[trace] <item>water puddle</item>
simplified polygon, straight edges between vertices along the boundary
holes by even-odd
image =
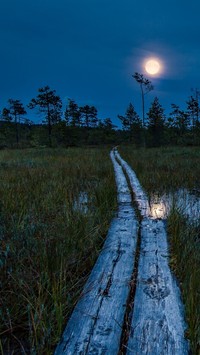
[[[150,207],[152,218],[159,218],[164,219],[168,217],[170,211],[173,206],[179,209],[182,214],[187,217],[189,221],[196,221],[200,220],[200,197],[198,194],[192,193],[185,189],[180,189],[174,193],[165,194],[161,195],[155,194],[151,196],[150,203]]]
[[[83,191],[79,193],[78,197],[74,202],[74,203],[73,207],[75,211],[78,211],[84,214],[87,214],[88,212],[88,208],[89,210],[88,205],[89,202],[88,193]]]
[[[150,199],[150,214],[153,219],[166,219],[171,211],[172,207],[178,208],[181,213],[186,217],[187,217],[189,221],[200,221],[200,198],[199,194],[192,193],[185,189],[180,189],[174,193],[166,193],[162,195],[156,194],[152,195]],[[89,197],[87,192],[81,191],[78,196],[74,203],[73,207],[75,211],[78,211],[84,214],[87,214],[89,209]]]

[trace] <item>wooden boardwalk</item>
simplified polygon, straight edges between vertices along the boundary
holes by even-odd
[[[147,198],[134,172],[120,156],[116,149],[110,153],[115,172],[118,195],[118,201],[119,207],[117,216],[113,219],[103,248],[85,286],[81,297],[73,312],[54,355],[67,354],[123,354],[180,355],[188,354],[188,344],[184,337],[185,325],[179,289],[170,271],[168,264],[168,248],[164,222],[151,217]],[[132,204],[131,195],[126,176],[127,175],[141,214],[143,218],[140,227],[141,241],[139,263],[137,273],[137,285],[134,299],[130,299],[131,291],[131,281],[134,271],[139,225]],[[129,326],[125,330],[124,323],[128,302],[134,305],[132,314],[129,314]],[[123,338],[123,333],[129,329],[129,333]],[[121,342],[126,337],[126,343]]]
[[[163,221],[159,220],[146,219],[142,222],[141,231],[141,244],[137,283],[131,327],[127,349],[127,354],[178,354],[183,355],[188,353],[187,344],[184,338],[184,333],[185,325],[183,319],[183,311],[179,291],[175,280],[172,276],[168,264],[168,252],[165,229]]]
[[[118,201],[119,205],[118,216],[114,218],[111,224],[106,241],[85,287],[81,298],[74,310],[65,330],[61,341],[56,350],[55,354],[117,354],[119,349],[121,336],[126,308],[126,303],[129,293],[130,285],[129,285],[133,271],[135,254],[138,235],[138,225],[132,205],[131,200],[131,196],[126,179],[121,167],[114,158],[113,152],[111,155],[115,171],[118,194]]]

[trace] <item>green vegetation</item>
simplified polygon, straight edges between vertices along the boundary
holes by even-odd
[[[200,222],[188,224],[185,218],[182,216],[181,211],[176,208],[171,212],[168,221],[168,229],[170,237],[171,255],[171,266],[180,281],[183,299],[185,304],[186,313],[188,325],[189,326],[187,334],[186,334],[190,340],[193,353],[199,355],[200,351],[200,285],[199,281],[200,265]]]
[[[124,158],[132,166],[145,190],[146,190],[150,199],[156,193],[161,194],[176,191],[180,188],[186,188],[199,196],[200,189],[199,185],[200,167],[200,152],[199,148],[183,147],[185,148],[158,148],[134,150],[131,146],[119,148],[120,152]],[[171,254],[171,266],[179,281],[185,306],[186,316],[188,327],[188,331],[186,335],[189,337],[193,354],[199,355],[200,349],[200,285],[199,281],[200,263],[200,220],[190,223],[183,215],[180,208],[174,205],[167,222]]]
[[[149,196],[155,193],[171,192],[175,191],[179,188],[186,188],[190,190],[199,189],[200,163],[199,165],[200,157],[200,149],[197,147],[169,147],[145,149],[139,149],[135,150],[130,146],[125,147],[120,147],[119,151],[127,162],[129,162],[135,171],[140,182]]]
[[[78,299],[83,286],[100,250],[116,206],[116,195],[114,173],[107,149],[86,149],[70,148],[68,149],[47,149],[0,151],[0,193],[1,197],[0,202],[0,301],[1,305],[0,316],[0,349],[10,354],[15,352],[33,354],[51,354],[53,348],[58,341],[71,311]]]
[[[80,106],[72,99],[68,98],[67,105],[49,86],[45,86],[38,89],[38,95],[32,99],[27,107],[24,107],[20,100],[8,99],[8,106],[0,109],[0,149],[7,148],[25,148],[45,146],[50,147],[64,147],[75,146],[130,143],[137,147],[155,147],[175,145],[180,146],[200,146],[200,116],[199,91],[195,89],[187,102],[184,110],[174,103],[171,104],[171,112],[167,114],[159,101],[159,97],[155,97],[148,110],[145,116],[144,105],[144,98],[153,88],[151,82],[142,75],[136,72],[133,77],[140,86],[142,99],[142,118],[138,115],[132,103],[129,104],[124,115],[118,115],[118,118],[122,125],[122,129],[118,128],[109,117],[100,119],[96,107],[88,105]],[[30,120],[29,109],[37,109],[36,113],[40,113],[40,123],[36,124]]]
[[[36,149],[0,151],[0,197],[0,301],[1,305],[0,316],[0,349],[6,353],[23,352],[33,354],[51,354],[55,345],[59,340],[67,320],[80,295],[82,289],[100,251],[116,206],[116,193],[113,168],[109,156],[107,148],[98,148]],[[140,181],[150,198],[154,193],[159,194],[176,191],[182,187],[199,194],[200,152],[198,148],[190,147],[135,149],[131,146],[119,148],[122,155],[134,169]],[[168,219],[168,228],[171,253],[171,265],[179,280],[185,305],[187,321],[189,326],[187,334],[191,342],[193,353],[198,354],[200,347],[200,286],[199,281],[200,259],[200,245],[199,222],[191,224],[185,219],[178,208],[174,206]]]

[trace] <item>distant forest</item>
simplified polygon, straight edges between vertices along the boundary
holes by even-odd
[[[36,124],[26,118],[27,116],[26,108],[20,100],[9,99],[7,107],[3,108],[0,115],[0,148],[22,148],[47,146],[52,147],[62,147],[88,145],[131,143],[138,147],[157,147],[167,145],[200,145],[200,108],[197,91],[190,97],[186,103],[186,111],[181,110],[179,106],[175,104],[171,104],[171,113],[165,116],[165,111],[159,101],[159,97],[155,97],[146,115],[140,118],[131,102],[123,115],[118,115],[119,122],[121,122],[122,130],[116,127],[110,118],[99,119],[97,109],[93,106],[88,105],[80,106],[73,100],[69,98],[65,111],[59,96],[48,85],[39,89],[37,96],[30,101],[28,108],[39,111],[43,118],[42,124]]]

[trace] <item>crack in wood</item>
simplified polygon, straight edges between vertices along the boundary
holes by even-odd
[[[113,266],[112,271],[108,279],[107,285],[106,285],[105,289],[100,291],[101,296],[102,296],[99,306],[97,310],[97,315],[96,313],[95,321],[92,326],[91,328],[90,335],[85,352],[86,354],[88,353],[89,355],[90,351],[89,350],[92,337],[94,333],[98,318],[100,310],[101,310],[102,304],[104,300],[104,297],[109,297],[109,291],[111,287],[112,283],[113,274],[116,266],[119,260],[122,253],[121,248],[121,244],[119,240],[118,243],[117,255],[115,259],[113,259]],[[105,328],[101,327],[98,327],[97,334],[104,333],[104,335],[108,335],[112,331],[112,327]],[[94,347],[93,350],[92,354],[95,354]]]
[[[135,295],[137,282],[138,266],[139,253],[140,245],[140,238],[138,233],[138,240],[136,248],[135,260],[133,272],[129,285],[130,285],[130,289],[126,305],[125,304],[126,310],[123,325],[119,350],[118,355],[122,355],[126,353],[126,349],[131,329],[131,322],[134,304]]]
[[[151,219],[150,210],[147,197],[141,190],[139,182],[129,166],[120,156],[118,152],[115,151],[118,161],[125,170],[135,194],[139,210],[142,216],[141,227],[141,247],[139,260],[137,284],[136,289],[131,326],[128,342],[123,353],[124,354],[140,354],[169,355],[174,354],[179,355],[188,354],[189,348],[187,340],[183,337],[186,327],[180,295],[178,287],[170,271],[168,263],[168,252],[165,225],[163,221],[159,219]]]
[[[184,355],[188,354],[188,344],[184,337],[185,326],[179,290],[170,272],[168,265],[168,253],[164,221],[150,219],[150,210],[148,200],[134,172],[116,151],[110,153],[115,172],[118,195],[118,217],[114,219],[110,226],[107,238],[97,261],[85,286],[80,300],[74,310],[65,330],[61,341],[56,350],[55,355],[81,355],[88,354],[95,355],[109,354],[113,355],[122,354]],[[133,196],[138,203],[134,202],[136,217],[132,206]],[[138,230],[138,219],[140,223]]]

